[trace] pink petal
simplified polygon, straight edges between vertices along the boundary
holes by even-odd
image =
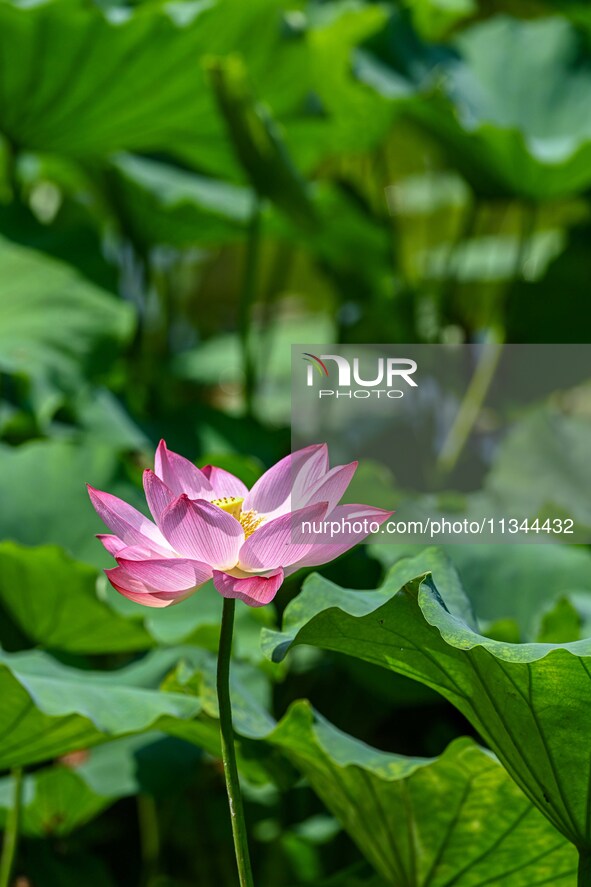
[[[328,449],[326,444],[319,444],[310,446],[296,451],[293,455],[293,459],[292,476],[294,489],[307,489],[317,482],[321,477],[325,476],[329,468]]]
[[[211,498],[212,488],[208,479],[194,464],[184,457],[167,449],[165,442],[161,440],[158,446],[155,457],[155,473],[177,497],[185,492],[192,498]]]
[[[147,502],[151,512],[157,524],[159,523],[161,515],[165,508],[173,502],[176,496],[162,480],[152,471],[148,469],[143,473],[143,484]]]
[[[344,494],[356,470],[358,463],[356,461],[345,465],[335,467],[322,477],[310,488],[303,493],[304,497],[303,501],[299,502],[293,496],[292,501],[294,508],[304,505],[322,501],[328,503],[328,509],[329,513],[336,507]]]
[[[245,498],[248,493],[248,489],[242,481],[229,472],[218,467],[207,465],[201,470],[210,483],[213,491],[212,499],[226,497]],[[204,497],[209,499],[211,497]]]
[[[209,566],[198,561],[177,558],[165,559],[156,559],[140,561],[122,556],[118,558],[118,563],[132,577],[139,580],[147,586],[162,592],[176,592],[199,587],[211,578],[213,572]]]
[[[282,568],[267,576],[254,576],[246,578],[236,578],[223,572],[214,571],[213,576],[214,585],[223,597],[240,599],[250,606],[257,607],[263,606],[271,602],[274,598],[283,581],[284,576]]]
[[[287,566],[303,558],[311,547],[310,534],[302,532],[301,525],[303,521],[322,521],[327,512],[327,503],[315,503],[295,512],[283,515],[272,520],[255,530],[240,549],[239,568],[249,571],[270,570]]]
[[[176,551],[185,556],[208,564],[217,569],[230,569],[236,565],[240,548],[244,541],[244,532],[239,522],[233,517],[216,506],[204,501],[192,501],[185,495],[181,495],[162,513],[161,524],[164,534]]]
[[[108,493],[97,490],[87,484],[88,491],[91,501],[100,518],[115,535],[128,545],[137,545],[160,550],[165,556],[169,546],[166,540],[158,528],[146,517],[137,510],[122,500]]]
[[[130,575],[121,566],[104,571],[111,585],[121,594],[131,600],[146,606],[160,608],[169,606],[183,600],[191,594],[194,590],[167,593],[156,591]]]
[[[323,541],[311,545],[308,552],[296,563],[292,562],[285,575],[290,575],[300,568],[306,566],[316,566],[327,563],[349,550],[368,536],[370,531],[365,532],[361,529],[360,533],[346,532],[334,536],[330,541],[330,531],[320,537]],[[364,505],[344,505],[337,507],[325,517],[326,522],[335,521],[339,524],[343,521],[349,521],[353,522],[366,520],[370,523],[383,524],[395,512]]]
[[[162,555],[158,552],[154,552],[148,548],[139,546],[125,546],[115,554],[116,559],[123,558],[128,560],[141,561],[152,559],[162,559]],[[168,556],[173,560],[175,556],[175,554],[170,548],[168,551]]]
[[[328,466],[327,448],[325,444],[308,446],[285,457],[262,475],[245,498],[243,505],[243,511],[254,510],[262,514],[279,515],[290,510],[290,498],[293,490],[297,490],[297,494],[302,502],[303,490],[315,483],[326,473]]]
[[[126,543],[124,542],[116,536],[107,534],[97,534],[96,538],[99,539],[109,554],[115,557],[121,550],[126,548]]]

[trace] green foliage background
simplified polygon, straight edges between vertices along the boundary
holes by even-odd
[[[0,822],[10,810],[15,768],[24,767],[22,835],[16,870],[33,887],[235,885],[219,750],[213,677],[221,600],[210,587],[171,611],[145,611],[115,594],[101,574],[109,560],[93,536],[102,529],[86,497],[84,481],[142,506],[140,478],[160,438],[201,465],[213,460],[250,482],[289,449],[290,344],[300,342],[585,342],[590,333],[591,12],[585,3],[544,0],[326,0],[199,0],[120,2],[116,0],[0,0],[0,539]],[[389,595],[429,568],[446,603],[455,602],[468,636],[478,628],[497,642],[572,642],[589,634],[590,555],[586,547],[450,547],[449,557],[405,567],[406,549],[362,548],[320,571],[291,606],[282,648],[294,640],[293,624],[319,650],[300,646],[281,664],[273,642],[276,620],[301,588],[294,576],[264,612],[238,608],[233,689],[257,887],[398,887],[575,884],[572,842],[586,842],[584,797],[573,812],[546,786],[557,748],[528,779],[490,727],[427,671],[339,648],[322,622],[322,601],[352,601],[351,618],[369,618],[375,603],[356,588]],[[584,762],[574,753],[553,773],[564,793]],[[589,396],[569,405],[582,436],[588,435]],[[440,657],[464,675],[465,659],[438,640]],[[534,808],[545,804],[539,792],[551,792],[551,824]],[[521,789],[491,755],[465,734],[493,747]],[[523,743],[532,724],[522,715]],[[260,651],[261,628],[271,660]],[[329,580],[350,590],[327,591]]]

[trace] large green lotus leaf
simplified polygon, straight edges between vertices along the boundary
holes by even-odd
[[[232,2],[182,4],[178,6],[147,5],[130,12],[119,9],[103,10],[77,2],[48,1],[29,8],[3,3],[0,7],[0,53],[4,61],[3,103],[0,112],[0,129],[18,146],[80,157],[101,156],[120,149],[182,151],[193,145],[197,157],[227,166],[228,156],[217,159],[211,155],[224,148],[219,124],[199,66],[202,53],[229,50],[243,46],[250,28],[261,38],[260,54],[265,57],[275,38],[278,23],[275,15],[262,16],[263,4],[258,1],[240,9]],[[31,91],[25,72],[35,65],[37,88]]]
[[[416,558],[404,558],[393,566],[381,588],[367,591],[344,589],[315,573],[307,577],[301,593],[289,603],[285,611],[282,632],[264,630],[261,638],[262,648],[273,661],[281,661],[301,628],[311,620],[331,606],[337,606],[357,618],[365,617],[389,601],[393,593],[422,573],[429,573],[438,577],[442,596],[446,607],[465,622],[474,626],[474,617],[470,603],[466,597],[456,572],[448,559],[439,549],[430,548],[423,550]]]
[[[188,770],[196,764],[201,752],[193,746],[162,734],[151,733],[144,736],[126,737],[69,757],[50,767],[40,769],[25,775],[23,784],[22,827],[23,833],[34,837],[62,836],[68,834],[96,816],[118,799],[144,792],[158,797],[178,791],[186,783]],[[9,776],[0,780],[0,825],[11,805],[13,794],[13,779]]]
[[[445,696],[470,720],[528,797],[567,838],[580,847],[591,847],[591,822],[589,818],[589,733],[591,729],[591,642],[587,640],[568,644],[509,644],[483,637],[445,606],[446,588],[436,589],[430,574],[409,581],[410,573],[425,571],[424,554],[413,560],[404,560],[393,567],[382,588],[375,592],[364,592],[356,604],[356,593],[341,589],[316,576],[309,579],[300,595],[286,611],[284,635],[265,634],[266,649],[279,661],[293,643],[307,643],[364,659],[423,682]]]
[[[73,560],[57,547],[46,546],[32,549],[9,542],[0,543],[0,602],[25,635],[37,646],[76,653],[111,653],[146,649],[154,645],[152,637],[137,619],[129,619],[118,613],[97,593],[97,573],[94,568]]]
[[[216,690],[216,656],[205,650],[187,645],[151,652],[138,662],[114,671],[87,671],[65,666],[41,651],[0,655],[0,693],[3,703],[0,713],[0,769],[44,761],[122,737],[158,730],[191,743],[217,757],[221,754]],[[258,667],[234,661],[231,674],[234,726],[239,739],[237,743],[239,768],[244,777],[254,783],[268,782],[270,774],[285,771],[268,750],[258,753],[256,741],[269,735],[276,723],[269,714],[270,680]],[[103,780],[102,790],[93,782],[95,791],[109,795],[113,783]]]
[[[0,538],[12,540],[27,545],[58,544],[78,559],[100,566],[109,566],[111,560],[93,534],[105,532],[105,528],[90,504],[85,486],[86,482],[124,498],[136,507],[142,507],[142,497],[138,490],[125,480],[117,452],[107,444],[96,444],[85,441],[78,444],[58,440],[29,442],[18,447],[0,446]]]
[[[381,678],[376,669],[350,660],[348,666],[346,658],[342,665],[346,672],[350,673],[347,678],[371,694],[385,700],[389,705],[416,706],[437,700],[435,694],[429,689],[397,675],[393,679],[386,674]],[[457,572],[450,560],[439,550],[432,548],[421,552],[420,566],[426,572],[432,572],[445,590],[447,606],[473,627],[477,626],[471,604],[466,598]],[[339,599],[347,601],[347,607],[360,616],[372,611],[387,601],[392,594],[389,586],[370,591],[348,590],[335,586]],[[311,575],[304,581],[302,594],[290,602],[285,612],[284,633],[288,626],[296,626],[299,621],[307,621],[311,614],[308,608],[314,599],[314,591],[308,597],[308,589],[315,587],[317,576]],[[262,633],[262,651],[276,662],[282,660],[284,654],[279,647],[275,649],[283,635],[265,628]],[[416,560],[409,559],[400,563],[401,582],[410,581],[418,571]]]
[[[63,391],[77,391],[82,379],[92,374],[103,373],[119,349],[131,336],[134,326],[134,313],[131,306],[87,280],[70,264],[0,237],[0,264],[3,270],[2,298],[0,302],[0,371],[23,376],[31,382],[38,412],[45,418],[50,417],[63,398]],[[7,4],[0,4],[0,19],[2,10]]]
[[[582,190],[591,182],[591,126],[585,110],[591,98],[591,58],[583,51],[582,41],[576,30],[564,19],[552,18],[529,22],[499,17],[463,32],[456,42],[462,60],[449,63],[445,69],[446,91],[454,106],[454,113],[433,111],[433,124],[438,134],[448,139],[456,160],[475,167],[482,166],[491,177],[514,192],[533,198],[557,196]],[[509,64],[513,73],[510,79],[505,75]]]
[[[384,96],[397,98],[400,73],[421,85],[426,94],[407,103],[407,111],[447,146],[452,161],[471,182],[477,191],[498,196],[499,191],[535,199],[565,195],[585,189],[591,180],[591,126],[586,109],[591,99],[591,59],[577,30],[565,19],[548,17],[526,22],[503,15],[464,29],[450,47],[425,47],[411,34],[399,16],[393,21],[386,46],[379,47],[379,61],[370,56],[364,59],[358,75]]]
[[[32,6],[0,3],[0,54],[5,72],[0,110],[0,129],[15,146],[82,158],[101,157],[120,150],[169,153],[217,174],[236,176],[238,172],[204,69],[205,58],[235,53],[244,57],[255,94],[289,127],[301,117],[307,135],[328,133],[316,144],[296,133],[298,146],[308,149],[306,163],[315,163],[329,144],[331,120],[306,107],[312,92],[331,62],[332,32],[345,26],[359,40],[383,21],[383,11],[346,3],[322,31],[320,48],[314,45],[314,35],[302,13],[294,13],[280,0],[218,0],[177,4],[139,4],[131,10],[114,7],[103,11],[80,0],[47,0]],[[36,88],[32,91],[26,71],[36,71]],[[349,58],[347,53],[338,68],[343,78]],[[340,109],[340,121],[346,118],[347,107]],[[360,90],[350,78],[354,97]]]
[[[294,704],[271,738],[304,774],[331,812],[338,818],[362,852],[388,884],[415,887],[466,887],[484,883],[501,887],[521,887],[548,884],[570,886],[575,884],[577,852],[545,819],[517,787],[495,757],[468,739],[455,740],[439,758],[429,759],[408,758],[379,751],[341,732],[313,711],[305,701]]]
[[[221,754],[216,683],[217,655],[209,651],[186,644],[150,652],[139,661],[113,672],[88,672],[70,669],[72,679],[80,682],[81,687],[92,694],[94,681],[101,687],[118,686],[140,690],[153,696],[170,696],[176,703],[183,697],[192,716],[181,707],[181,715],[165,716],[152,726],[166,732],[169,736],[184,740],[218,758]],[[233,722],[237,737],[238,766],[243,777],[252,783],[268,783],[270,777],[281,777],[289,770],[267,749],[259,751],[259,740],[269,735],[276,723],[269,711],[271,700],[271,683],[267,674],[256,665],[233,659],[230,679],[233,708]],[[145,790],[155,792],[156,780],[149,781],[147,775],[144,782]],[[128,728],[124,733],[146,732]],[[37,669],[39,665],[27,663],[27,667]],[[78,747],[97,744],[82,742]],[[101,775],[100,771],[93,776],[97,781]],[[13,654],[19,655],[26,659],[27,654]],[[50,659],[50,672],[53,666]]]
[[[575,594],[578,601],[588,599],[591,605],[591,555],[585,548],[569,545],[533,545],[511,544],[501,546],[484,544],[452,545],[440,546],[457,570],[465,593],[469,598],[479,626],[485,631],[492,624],[507,620],[516,622],[520,639],[526,641],[536,640],[544,610],[551,608],[561,598]],[[401,545],[371,544],[371,555],[388,567],[403,557],[415,556],[418,550],[415,545]],[[446,577],[440,577],[435,566],[433,573],[436,586],[444,585]]]
[[[177,719],[191,719],[201,710],[198,698],[172,693],[162,693],[155,689],[179,656],[171,650],[169,656],[149,657],[137,664],[112,672],[83,671],[63,665],[41,650],[24,653],[0,653],[0,769],[40,762],[79,749],[99,744],[108,740],[153,729],[165,729]]]

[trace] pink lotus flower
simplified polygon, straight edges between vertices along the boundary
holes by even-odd
[[[369,531],[346,532],[331,541],[318,543],[301,529],[302,521],[370,521],[380,525],[393,513],[362,505],[338,505],[357,467],[357,462],[329,469],[326,445],[313,445],[287,456],[262,475],[250,491],[235,475],[211,465],[199,470],[190,461],[168,449],[162,440],[156,451],[155,471],[144,471],[144,490],[153,521],[119,498],[88,486],[90,498],[99,516],[114,535],[97,536],[119,565],[105,571],[113,587],[127,598],[147,606],[165,607],[183,600],[210,579],[223,597],[240,599],[252,606],[263,606],[273,600],[285,577],[303,566],[316,566],[332,560],[366,537]]]

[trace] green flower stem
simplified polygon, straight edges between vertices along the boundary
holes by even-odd
[[[580,849],[579,852],[578,880],[577,881],[578,887],[590,887],[591,883],[591,852],[588,850]]]
[[[247,416],[253,416],[254,401],[257,384],[256,368],[252,351],[251,333],[252,307],[256,297],[257,277],[261,240],[261,200],[256,196],[248,228],[245,250],[245,259],[240,298],[238,324],[242,355],[242,368],[244,373],[245,387],[245,403]]]
[[[448,476],[454,469],[470,435],[490,389],[503,352],[502,334],[497,330],[492,330],[489,335],[453,424],[442,447],[437,463],[438,472]]]
[[[12,771],[13,783],[13,802],[7,816],[0,860],[0,887],[9,887],[10,883],[18,846],[22,794],[23,772],[22,768],[17,768]]]
[[[142,884],[147,887],[152,884],[157,874],[160,854],[160,843],[158,813],[155,799],[150,795],[141,792],[137,798],[138,821],[143,869]]]
[[[232,719],[229,679],[235,605],[235,599],[224,599],[218,655],[217,672],[217,687],[223,764],[230,810],[232,830],[240,887],[254,887],[250,863],[246,826],[236,760]]]

